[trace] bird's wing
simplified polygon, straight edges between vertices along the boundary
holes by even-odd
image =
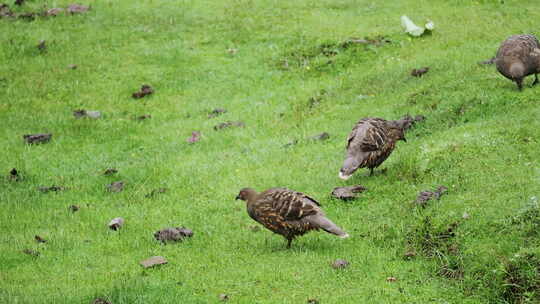
[[[386,121],[382,119],[378,118],[364,118],[357,123],[350,134],[348,140],[347,149],[353,147],[352,142],[357,141],[353,148],[359,148],[361,152],[366,152],[377,151],[381,149],[388,140],[385,130],[385,125]]]
[[[265,203],[260,204],[265,206],[266,212],[271,213],[277,213],[286,220],[299,220],[306,216],[321,213],[318,202],[312,198],[302,193],[282,188],[278,188],[273,191],[266,193],[262,199]],[[271,202],[271,208],[269,207]]]

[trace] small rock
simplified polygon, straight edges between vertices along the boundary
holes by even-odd
[[[67,9],[68,12],[72,14],[84,13],[88,11],[90,8],[89,6],[78,4],[71,4]]]
[[[349,200],[357,198],[357,193],[361,193],[367,190],[367,188],[361,185],[356,185],[354,186],[342,187],[338,187],[334,188],[332,192],[332,196],[338,199],[345,200]]]
[[[175,242],[178,241],[182,241],[186,238],[194,236],[193,235],[193,231],[187,228],[183,227],[172,227],[170,228],[166,228],[158,231],[154,233],[154,235],[155,239],[164,243],[171,241]]]
[[[308,304],[318,304],[319,302],[317,299],[313,298],[309,299],[307,301]]]
[[[192,144],[193,143],[200,141],[201,137],[201,133],[197,131],[193,131],[191,137],[190,136],[187,140],[187,142]]]
[[[118,173],[118,170],[115,168],[109,168],[105,170],[103,174],[107,176],[108,176]]]
[[[415,77],[420,77],[429,71],[429,67],[422,67],[424,68],[414,69],[412,70],[411,75]]]
[[[347,261],[342,259],[338,259],[334,261],[331,266],[335,269],[343,269],[348,267],[350,263]]]
[[[47,46],[46,45],[46,41],[44,40],[40,40],[37,46],[38,50],[42,52],[46,50]],[[20,18],[23,15],[19,15]]]
[[[77,205],[72,205],[68,207],[69,211],[74,212],[76,212],[81,208]]]
[[[396,282],[397,280],[397,278],[395,277],[387,277],[386,281],[389,282]]]
[[[222,108],[217,108],[213,110],[208,114],[208,118],[214,118],[218,116],[227,112],[227,110]]]
[[[245,127],[245,124],[243,122],[239,121],[227,121],[214,126],[214,130],[218,131],[219,130],[226,128],[235,127],[241,127],[241,128]]]
[[[169,190],[166,188],[158,188],[160,189],[155,189],[153,190],[149,193],[144,196],[147,198],[151,198],[157,195],[158,194],[167,192]]]
[[[102,298],[97,298],[93,300],[91,304],[111,304],[110,302]]]
[[[33,257],[38,257],[40,254],[41,253],[35,250],[29,249],[24,249],[22,252],[28,255],[35,256]]]
[[[23,139],[29,144],[38,144],[45,143],[49,142],[52,137],[52,134],[50,133],[46,134],[31,134],[23,135]]]
[[[51,191],[56,192],[65,190],[65,188],[61,186],[57,186],[53,185],[54,186],[47,187],[43,186],[38,188],[38,190],[44,193],[47,193]]]
[[[124,186],[124,182],[122,181],[117,181],[107,185],[107,187],[109,192],[121,192],[123,190]]]
[[[434,191],[421,191],[418,195],[417,200],[416,198],[416,203],[421,206],[424,207],[428,204],[426,203],[433,198],[437,200],[439,200],[442,195],[446,192],[447,192],[448,188],[444,186],[440,186]]]
[[[164,257],[160,256],[154,256],[140,262],[141,265],[145,268],[149,268],[153,267],[157,265],[167,264],[167,260]]]
[[[143,84],[140,90],[132,94],[132,97],[136,99],[139,99],[145,97],[145,96],[153,94],[154,91],[150,85]]]
[[[329,139],[330,135],[328,134],[330,133],[324,132],[323,133],[313,136],[308,139],[313,140],[317,140],[322,141],[328,139]]]
[[[222,301],[227,301],[229,300],[229,296],[226,294],[220,294],[219,296],[219,300]]]
[[[119,217],[111,220],[108,225],[110,229],[116,231],[121,228],[124,224],[124,219],[120,217]]]
[[[9,172],[8,176],[8,180],[16,182],[19,181],[21,178],[16,168],[14,168]]]
[[[35,235],[35,238],[36,242],[40,243],[44,243],[47,242],[47,241],[38,235]]]
[[[405,259],[410,259],[416,256],[416,252],[412,250],[408,250],[404,255]]]

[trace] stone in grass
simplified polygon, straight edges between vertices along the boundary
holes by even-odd
[[[318,304],[319,302],[318,300],[314,298],[311,298],[307,300],[307,303],[310,304]]]
[[[160,256],[154,256],[140,262],[141,265],[145,268],[150,268],[159,265],[167,264],[167,260],[164,257]]]
[[[36,134],[29,134],[23,135],[23,139],[29,144],[40,144],[49,142],[52,137],[52,134],[50,133],[40,133]]]
[[[75,212],[76,212],[81,208],[77,205],[72,205],[68,207],[68,210],[74,213]]]
[[[227,121],[214,126],[214,130],[218,131],[219,130],[232,127],[237,127],[241,128],[245,127],[245,123],[241,121]]]
[[[120,217],[118,217],[113,219],[109,222],[108,226],[110,229],[116,231],[120,229],[124,224],[124,219]]]
[[[122,181],[117,181],[107,185],[107,187],[109,192],[121,192],[123,190],[124,186],[124,182]]]
[[[229,300],[229,296],[226,294],[219,294],[219,296],[218,296],[220,301],[227,301]]]
[[[18,170],[17,172],[16,168],[13,168],[9,173],[7,177],[8,179],[8,180],[16,182],[21,180],[21,175],[20,177]]]
[[[97,119],[101,117],[101,112],[97,111],[89,111],[82,109],[80,110],[75,110],[73,113],[74,117],[77,118],[88,118]]]
[[[72,69],[73,70],[78,68],[79,67],[75,64],[70,64],[66,67],[69,69]]]
[[[150,119],[152,116],[149,114],[146,114],[136,117],[136,120],[142,121],[148,119]]]
[[[334,188],[332,192],[332,196],[338,199],[345,200],[351,200],[357,198],[357,194],[363,192],[367,190],[367,188],[361,185],[354,185],[356,186],[338,187]]]
[[[91,303],[92,304],[110,304],[112,303],[102,298],[98,298],[94,299]]]
[[[140,90],[132,94],[132,97],[135,99],[139,99],[145,97],[145,96],[153,94],[154,92],[153,88],[149,85],[143,84]]]
[[[346,268],[351,264],[347,261],[342,259],[337,259],[330,265],[335,269],[342,269]]]
[[[182,241],[186,238],[194,236],[193,235],[193,231],[190,229],[183,227],[169,227],[171,228],[166,228],[158,231],[154,233],[154,235],[155,239],[162,242],[162,243]]]
[[[434,191],[422,191],[419,193],[415,202],[419,205],[423,207],[427,206],[428,200],[429,202],[432,198],[433,199],[439,200],[442,195],[446,192],[447,192],[448,188],[444,186],[440,186]]]

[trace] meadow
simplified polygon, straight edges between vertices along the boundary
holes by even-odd
[[[540,162],[540,86],[531,87],[533,77],[529,77],[521,93],[491,65],[477,64],[494,56],[501,42],[511,34],[528,33],[540,36],[538,0],[413,0],[391,1],[356,0],[284,1],[269,0],[81,1],[92,8],[88,12],[28,19],[0,17],[0,125],[0,303],[90,303],[98,297],[113,303],[219,303],[221,293],[232,303],[335,303],[540,303]],[[323,232],[313,232],[295,241],[289,250],[284,239],[264,229],[254,230],[256,223],[247,216],[244,202],[233,200],[243,186],[262,191],[272,187],[285,187],[309,194],[320,202],[329,217],[352,236],[345,241]],[[406,115],[423,115],[427,119],[414,125],[386,162],[370,178],[364,168],[346,182],[338,179],[348,133],[360,117],[400,118]],[[172,225],[192,228],[194,236],[182,242],[164,245],[154,239],[153,232]],[[432,34],[416,38],[407,36],[399,24],[403,14],[420,24],[430,18],[436,25]],[[68,6],[72,2],[27,0],[19,7],[10,2],[6,4],[16,13]],[[369,188],[355,200],[345,202],[330,197],[333,187],[359,184]],[[414,203],[419,191],[447,186],[445,195],[422,206]],[[23,134],[53,133],[50,142],[38,145],[25,144]],[[169,263],[145,270],[138,262],[151,256],[164,256]],[[73,111],[83,109],[101,111],[100,119],[74,118]],[[138,100],[131,97],[144,83],[153,87],[154,93]],[[124,217],[125,225],[116,232],[106,225],[114,217]],[[242,121],[246,126],[214,130],[214,126],[227,121]],[[122,180],[125,186],[122,192],[109,192],[106,185]],[[349,267],[337,270],[329,266],[335,259],[347,259]],[[410,76],[412,68],[429,67],[429,72],[419,78]],[[13,167],[21,174],[19,182],[7,177]],[[38,188],[55,185],[65,189],[44,193]],[[187,140],[195,130],[201,134],[200,140],[191,144]],[[325,140],[309,139],[324,131],[331,136]],[[220,116],[208,117],[217,108],[227,109]],[[352,39],[368,39],[370,43],[347,43]],[[107,168],[117,168],[117,174],[103,175]],[[80,206],[77,212],[70,211],[70,205]],[[35,234],[48,242],[35,242]],[[36,47],[44,39],[45,49]]]

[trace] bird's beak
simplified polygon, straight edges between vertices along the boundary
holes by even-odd
[[[237,195],[235,199],[236,200],[237,200],[241,199],[239,195]]]

